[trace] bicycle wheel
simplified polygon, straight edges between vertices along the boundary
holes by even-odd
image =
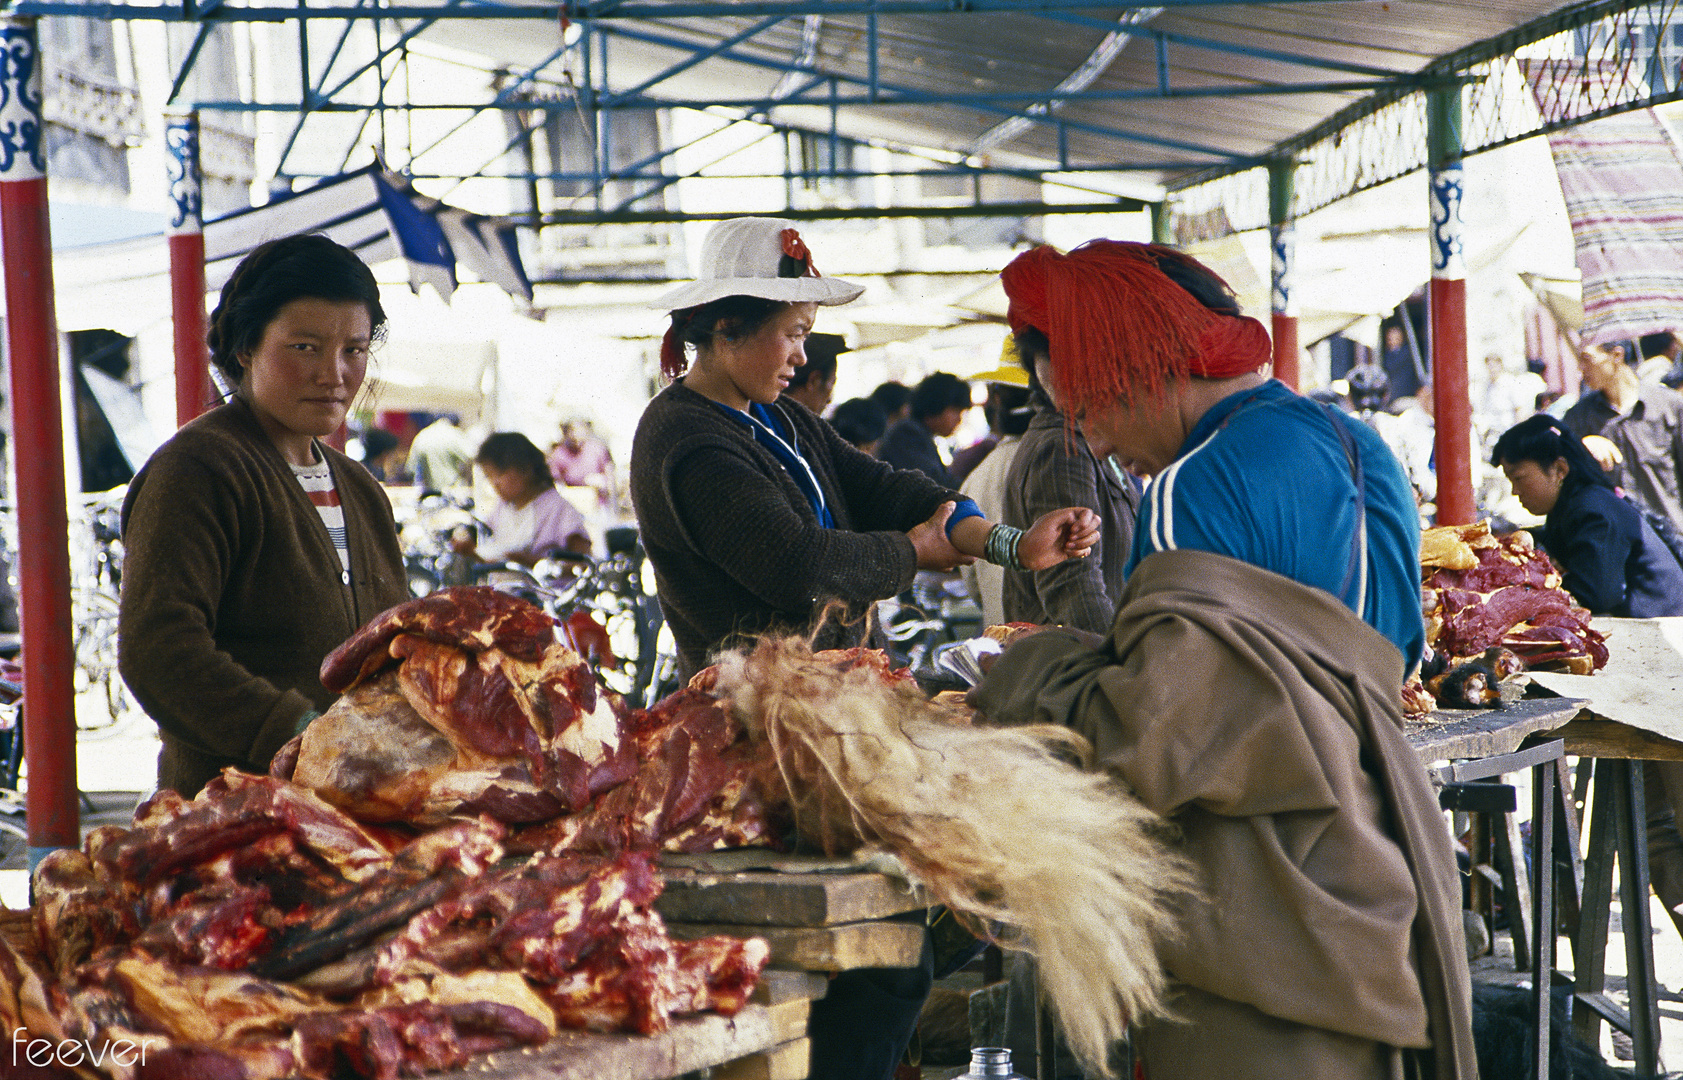
[[[122,718],[128,706],[127,692],[118,670],[118,600],[99,590],[77,589],[72,594],[74,667],[73,684],[77,699],[76,718],[79,731],[92,731],[108,728]]]
[[[633,706],[641,706],[639,676],[647,670],[641,651],[641,626],[635,603],[604,593],[582,606],[601,622],[609,640],[614,663],[599,665],[597,670],[602,683],[626,699]]]

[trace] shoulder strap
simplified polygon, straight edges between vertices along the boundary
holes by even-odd
[[[1341,599],[1349,594],[1353,584],[1357,590],[1352,607],[1358,617],[1365,618],[1366,561],[1367,557],[1365,504],[1365,476],[1359,450],[1351,434],[1340,420],[1337,411],[1326,402],[1316,402],[1326,414],[1343,449],[1350,469],[1354,486],[1357,527],[1353,534],[1352,547],[1340,593]]]

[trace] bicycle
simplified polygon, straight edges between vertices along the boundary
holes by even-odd
[[[399,531],[410,595],[417,597],[424,596],[443,587],[468,584],[473,575],[471,564],[453,548],[452,539],[461,528],[483,527],[473,513],[472,499],[441,492],[429,492],[420,496],[399,518]]]
[[[887,639],[887,651],[896,664],[917,670],[929,666],[939,646],[974,636],[981,631],[982,611],[969,596],[961,579],[957,575],[919,571],[909,592],[878,603],[876,613],[883,636]]]
[[[119,672],[118,631],[122,561],[120,511],[127,486],[83,496],[80,508],[70,519],[69,541],[72,632],[74,657],[73,688],[77,700],[76,721],[80,733],[106,731],[134,713],[136,707]],[[13,507],[0,507],[7,517],[0,557],[14,599],[17,592]],[[9,616],[15,620],[15,598]]]
[[[591,662],[602,682],[635,707],[646,707],[676,687],[676,659],[657,599],[643,588],[643,552],[633,527],[609,529],[606,538],[609,554],[599,560],[583,553],[558,551],[529,568],[516,563],[474,564],[471,579],[520,596],[542,607],[554,620],[571,647]]]
[[[28,843],[28,832],[25,820],[25,801],[20,787],[24,757],[22,710],[23,689],[21,668],[15,660],[20,647],[15,635],[5,635],[6,640],[0,643],[0,708],[0,863],[9,860]]]

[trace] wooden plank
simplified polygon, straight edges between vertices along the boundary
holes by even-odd
[[[811,1009],[811,1002],[807,1000],[793,1000],[770,1007],[771,1020],[774,1039],[781,1043],[800,1038],[805,1038],[807,1034],[807,1025]]]
[[[1650,760],[1683,760],[1683,745],[1651,732],[1625,724],[1599,718],[1587,711],[1552,733],[1552,737],[1563,738],[1567,755],[1585,757]]]
[[[804,1080],[809,1076],[811,1051],[809,1039],[802,1037],[779,1046],[771,1050],[714,1068],[711,1074],[713,1080]]]
[[[667,1031],[649,1036],[563,1031],[544,1046],[501,1051],[479,1057],[462,1070],[428,1075],[431,1080],[604,1080],[667,1080],[777,1047],[769,1008],[750,1004],[731,1019],[709,1013],[675,1020]]]
[[[1542,732],[1551,732],[1565,725],[1582,711],[1584,701],[1568,698],[1541,697],[1521,699],[1498,710],[1439,710],[1420,720],[1405,721],[1405,736],[1426,764],[1451,759],[1480,759],[1514,752],[1529,736]]]
[[[828,989],[829,980],[826,974],[799,970],[782,970],[769,968],[763,971],[751,998],[754,1003],[773,1006],[796,1000],[809,1001],[824,997]]]
[[[686,940],[715,934],[763,938],[770,945],[770,964],[810,971],[838,971],[877,967],[905,968],[918,966],[926,930],[921,922],[889,921],[850,923],[824,927],[771,927],[724,924],[667,923],[672,936]]]
[[[657,859],[660,869],[683,868],[707,873],[728,874],[750,871],[767,871],[793,874],[816,873],[859,873],[882,870],[876,863],[883,857],[862,852],[855,856],[833,857],[810,854],[792,854],[777,852],[767,848],[749,847],[690,853],[661,853]]]
[[[663,870],[666,886],[655,907],[667,921],[710,922],[760,926],[823,926],[883,918],[928,907],[932,901],[922,890],[910,888],[903,882],[880,873],[807,873],[745,872],[722,874],[670,868]]]

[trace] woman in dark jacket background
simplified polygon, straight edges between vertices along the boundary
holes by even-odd
[[[1683,614],[1683,569],[1636,507],[1618,495],[1608,477],[1581,443],[1557,419],[1540,413],[1514,426],[1497,439],[1491,461],[1505,472],[1523,508],[1546,519],[1533,535],[1561,569],[1564,588],[1593,614],[1642,618]]]
[[[1547,520],[1535,534],[1544,551],[1561,567],[1565,590],[1594,614],[1642,618],[1683,615],[1683,569],[1637,508],[1618,494],[1609,479],[1579,439],[1554,418],[1540,414],[1519,423],[1498,438],[1491,460],[1506,473],[1523,507]],[[1647,842],[1650,882],[1679,932],[1683,934],[1683,840],[1676,823],[1675,808],[1683,797],[1683,762],[1644,761],[1644,786],[1647,793]]]

